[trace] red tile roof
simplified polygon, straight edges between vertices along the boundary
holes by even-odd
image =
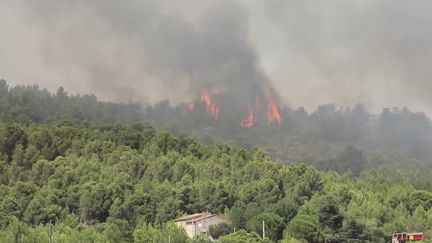
[[[219,216],[217,214],[213,214],[206,212],[201,212],[203,213],[198,213],[190,215],[186,215],[178,218],[173,221],[177,222],[184,221],[188,222],[192,221],[196,222],[205,219],[210,218],[215,216]]]

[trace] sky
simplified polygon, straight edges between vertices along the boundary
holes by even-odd
[[[318,104],[331,103],[347,106],[364,102],[370,111],[380,112],[383,107],[406,106],[413,110],[432,113],[432,67],[432,13],[432,1],[380,0],[318,0],[314,1],[294,0],[133,0],[126,1],[110,0],[0,0],[0,78],[6,79],[10,85],[23,84],[35,84],[53,91],[62,86],[71,93],[94,94],[102,100],[123,101],[135,101],[152,104],[166,98],[174,104],[196,98],[200,90],[208,88],[215,92],[230,92],[234,93],[251,92],[265,84],[274,88],[279,94],[284,104],[294,108],[303,106],[312,111]]]

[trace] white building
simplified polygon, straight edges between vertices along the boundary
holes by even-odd
[[[175,219],[175,223],[178,227],[183,228],[186,232],[189,238],[193,238],[199,235],[207,235],[210,226],[212,226],[224,223],[230,224],[230,222],[216,214],[207,213],[206,211],[202,213],[198,213],[190,215],[183,216],[179,218]]]

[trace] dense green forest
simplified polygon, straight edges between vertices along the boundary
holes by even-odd
[[[260,149],[245,150],[225,145],[204,146],[185,136],[176,136],[171,133],[159,132],[143,124],[78,126],[60,123],[21,125],[14,123],[0,123],[0,146],[2,157],[0,161],[0,200],[1,226],[0,238],[7,242],[45,242],[50,228],[55,242],[165,242],[168,235],[177,242],[187,242],[184,234],[168,222],[173,219],[187,213],[207,211],[226,215],[237,229],[241,229],[260,234],[262,219],[267,222],[267,236],[273,241],[298,239],[310,242],[345,242],[356,239],[360,242],[381,242],[397,230],[429,231],[432,224],[432,193],[428,190],[423,190],[411,184],[411,178],[403,173],[396,174],[380,171],[364,173],[354,179],[332,172],[321,172],[304,164],[285,165],[279,161],[273,161]],[[246,233],[240,230],[236,234]]]
[[[199,110],[191,116],[184,115],[180,106],[172,107],[166,102],[150,107],[133,104],[119,104],[98,101],[94,96],[70,96],[61,87],[55,95],[35,86],[8,87],[5,81],[0,81],[0,242],[48,242],[49,237],[55,242],[168,242],[168,236],[171,242],[207,242],[203,239],[188,240],[184,233],[173,225],[172,220],[181,215],[205,211],[222,214],[233,222],[230,227],[215,229],[213,234],[223,243],[242,242],[387,242],[394,231],[424,231],[430,241],[432,222],[432,186],[430,176],[430,121],[424,114],[402,109],[385,110],[378,116],[370,115],[361,104],[352,109],[344,109],[326,104],[310,115],[301,109],[284,111],[284,124],[280,126],[264,126],[253,129],[242,129],[236,124],[223,121],[230,118],[221,116],[219,121],[212,120]],[[278,144],[281,150],[290,149],[281,161],[274,158],[279,156],[272,146]],[[266,240],[260,239],[262,220],[267,225]],[[264,145],[263,149],[252,145]],[[226,141],[235,145],[217,142]]]
[[[98,101],[94,95],[70,95],[61,87],[53,94],[35,85],[9,87],[5,80],[0,80],[0,121],[15,122],[22,124],[41,123],[56,121],[66,121],[71,124],[117,124],[142,121],[149,124],[159,130],[169,131],[181,135],[188,135],[207,145],[212,145],[221,142],[249,149],[255,146],[261,146],[273,159],[280,159],[286,163],[295,163],[302,162],[309,165],[313,165],[319,169],[347,172],[357,175],[366,170],[382,167],[395,172],[401,170],[416,177],[420,174],[432,174],[432,126],[428,116],[421,112],[413,112],[406,108],[386,108],[379,114],[370,114],[362,103],[350,108],[340,107],[334,104],[321,105],[310,114],[303,108],[293,109],[286,107],[280,109],[284,124],[278,125],[256,124],[252,129],[240,128],[238,114],[229,110],[220,113],[217,121],[206,113],[204,105],[199,100],[194,101],[195,110],[190,113],[185,112],[184,104],[173,106],[166,100],[152,106],[133,103],[115,103]]]

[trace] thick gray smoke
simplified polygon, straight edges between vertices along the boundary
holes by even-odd
[[[166,98],[176,101],[195,96],[203,88],[218,92],[237,90],[239,94],[249,89],[258,89],[257,84],[266,80],[257,65],[257,57],[249,42],[247,14],[239,4],[231,1],[224,1],[206,4],[193,16],[189,16],[187,11],[179,12],[171,5],[165,5],[159,1],[78,0],[74,1],[44,0],[40,1],[24,1],[19,4],[9,4],[19,10],[21,24],[18,28],[23,35],[29,35],[28,31],[33,31],[32,36],[26,36],[24,43],[17,43],[32,48],[32,57],[37,56],[39,63],[47,73],[35,81],[52,80],[53,84],[68,86],[75,85],[77,89],[84,84],[86,89],[107,98],[140,100],[148,98],[153,102]],[[26,59],[27,51],[16,48],[1,59],[10,67],[10,58],[17,54]],[[38,74],[40,66],[34,68],[26,66],[19,68],[19,63],[15,63],[21,72]],[[11,73],[5,68],[1,73]],[[16,44],[11,40],[11,46]]]
[[[52,90],[61,85],[73,92],[87,93],[91,92],[104,99],[157,102],[161,99],[168,99],[177,102],[194,98],[203,86],[222,92],[255,92],[270,79],[288,105],[313,107],[320,103],[333,102],[346,105],[364,101],[371,109],[378,110],[383,106],[404,105],[431,112],[432,98],[429,94],[431,87],[432,34],[428,31],[432,23],[432,1],[380,0],[331,0],[327,1],[253,0],[180,0],[176,1],[138,0],[125,1],[109,0],[0,0],[0,77],[12,83],[37,83]]]
[[[287,1],[283,0],[269,0],[253,6],[254,12],[251,26],[255,26],[254,34],[264,68],[271,76],[282,95],[288,103],[309,105],[332,101],[341,104],[350,104],[361,101],[366,103],[371,109],[378,111],[384,106],[406,106],[431,112],[432,97],[429,93],[432,88],[432,70],[430,66],[432,58],[432,33],[429,28],[432,24],[432,1],[374,0]]]

